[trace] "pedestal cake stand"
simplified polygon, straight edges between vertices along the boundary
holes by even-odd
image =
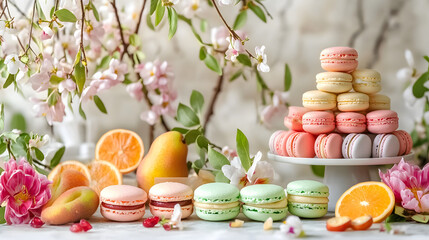
[[[399,163],[402,158],[406,160],[412,160],[414,155],[413,153],[402,156],[382,158],[375,158],[337,159],[304,158],[287,157],[274,154],[269,151],[268,156],[270,160],[282,163],[310,165],[325,165],[324,183],[329,187],[330,193],[329,198],[328,211],[335,211],[335,206],[337,201],[344,192],[352,186],[358,183],[371,180],[369,172],[370,168],[378,165],[382,165]]]

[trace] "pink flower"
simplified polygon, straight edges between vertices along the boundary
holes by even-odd
[[[168,89],[170,83],[173,79],[174,75],[171,69],[166,61],[161,62],[158,60],[153,61],[155,62],[150,62],[144,63],[137,65],[135,71],[139,72],[140,77],[143,79],[143,84],[150,90],[154,90],[160,87],[160,90],[164,90]]]
[[[140,81],[135,83],[129,84],[126,88],[126,89],[130,95],[132,97],[139,101],[141,101],[143,97],[143,92],[142,90],[143,86],[141,82]]]
[[[51,39],[54,34],[54,33],[50,27],[46,26],[42,28],[41,40],[44,41],[42,40],[46,40]]]
[[[402,159],[400,163],[395,165],[384,174],[379,169],[379,174],[382,181],[390,187],[394,193],[396,202],[406,209],[413,210],[418,213],[429,213],[429,164],[426,164],[421,170],[418,166],[407,163]]]
[[[57,122],[62,122],[65,114],[65,106],[62,101],[61,97],[58,97],[56,105],[50,106],[46,101],[42,101],[38,99],[32,99],[30,100],[36,104],[34,105],[33,106],[33,110],[36,114],[37,117],[46,117],[47,121],[48,121],[49,125],[52,125],[54,121]]]
[[[155,111],[150,110],[148,111],[144,111],[146,112],[141,113],[140,118],[144,121],[151,125],[154,125],[157,121],[159,119],[159,115],[154,112]]]
[[[256,57],[258,62],[257,66],[257,70],[261,72],[268,72],[270,71],[270,67],[267,64],[267,56],[264,51],[265,51],[265,46],[260,46],[262,47],[255,47],[255,51],[257,56]]]
[[[73,80],[69,79],[66,79],[59,83],[58,87],[58,91],[61,93],[66,92],[72,92],[76,90],[76,84]]]
[[[127,65],[125,63],[121,63],[120,61],[116,59],[112,59],[109,64],[109,68],[107,71],[111,73],[116,75],[115,81],[123,82],[125,78],[125,75],[128,71]]]
[[[227,39],[230,35],[229,31],[228,30],[225,26],[219,26],[221,27],[212,28],[211,31],[211,41],[215,49],[222,51],[226,50],[228,47],[229,43],[227,40]]]
[[[271,124],[272,120],[275,116],[280,114],[282,119],[283,119],[286,114],[287,116],[288,109],[286,105],[287,101],[289,97],[289,92],[287,92],[275,91],[273,96],[272,99],[272,103],[269,105],[263,108],[260,115],[261,115],[261,120],[264,124],[269,125]]]
[[[43,205],[46,204],[51,197],[51,193],[48,186],[51,182],[44,175],[38,174],[24,158],[16,161],[14,159],[10,159],[5,165],[5,170],[0,177],[0,203],[6,203],[5,218],[8,224],[27,224],[34,217],[38,217],[40,216]]]
[[[221,151],[223,155],[227,157],[229,161],[230,160],[233,159],[233,158],[238,156],[236,150],[233,149],[228,146],[224,146]]]
[[[42,73],[37,73],[31,76],[28,81],[30,82],[34,91],[39,92],[47,90],[50,86],[50,77],[48,73],[46,72],[40,72]]]

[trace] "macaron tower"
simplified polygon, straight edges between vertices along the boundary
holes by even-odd
[[[331,47],[323,50],[320,55],[321,67],[326,71],[316,74],[316,90],[307,91],[302,96],[302,107],[290,106],[289,113],[284,122],[289,131],[277,131],[271,136],[269,144],[271,153],[288,157],[311,158],[315,156],[319,158],[376,158],[400,156],[409,154],[412,147],[412,141],[410,135],[404,131],[396,131],[398,127],[398,114],[390,109],[390,97],[379,93],[381,89],[381,74],[373,69],[358,69],[358,53],[355,49],[347,47]]]

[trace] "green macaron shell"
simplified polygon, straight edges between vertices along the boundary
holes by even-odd
[[[283,188],[277,185],[271,184],[257,184],[255,185],[251,185],[241,189],[240,194],[240,201],[244,203],[259,204],[263,204],[277,202],[282,200],[286,197],[285,192]]]
[[[289,202],[288,205],[288,209],[291,214],[299,217],[308,218],[319,218],[324,216],[327,212],[328,208],[328,204],[317,204],[299,203]]]
[[[288,212],[287,206],[286,208],[276,209],[261,208],[245,205],[243,205],[243,214],[250,219],[263,222],[267,220],[270,216],[273,220],[273,221],[277,221],[281,220],[285,218]]]
[[[217,210],[219,209],[206,209],[195,207],[195,211],[198,217],[204,220],[211,221],[224,221],[236,218],[237,216],[240,212],[240,207],[238,206],[233,208],[227,209]]]
[[[194,192],[194,201],[201,203],[220,203],[218,204],[236,202],[239,200],[239,189],[233,185],[225,183],[210,183],[199,186]]]
[[[309,180],[298,180],[296,181],[290,182],[287,186],[287,193],[291,195],[303,196],[314,197],[328,197],[329,195],[329,187],[324,184],[317,181]]]

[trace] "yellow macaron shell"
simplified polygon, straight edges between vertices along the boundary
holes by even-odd
[[[311,90],[313,91],[308,91],[304,93],[302,97],[303,105],[305,107],[312,110],[328,110],[332,109],[336,107],[336,95],[332,93],[325,92],[317,90]]]
[[[360,111],[367,110],[369,107],[369,97],[368,95],[363,93],[352,92],[350,93],[343,93],[338,95],[337,98],[337,102],[338,102],[337,106],[340,111],[347,111],[345,112],[352,111]]]
[[[316,77],[317,89],[321,91],[335,93],[341,93],[350,91],[352,88],[352,79],[353,81],[352,75],[346,73],[338,72],[322,72],[316,75]]]
[[[381,77],[380,73],[375,70],[371,69],[357,69],[352,73],[353,79],[353,88],[355,91],[370,94],[374,94],[380,91],[381,89]]]
[[[246,203],[246,205],[256,207],[263,208],[276,209],[281,208],[285,208],[287,205],[287,200],[286,198],[282,200],[277,202],[269,203],[256,204],[254,203]]]
[[[288,200],[289,202],[304,203],[324,204],[327,204],[329,201],[330,200],[326,197],[312,197],[302,196],[292,195],[288,195]]]
[[[391,102],[389,97],[385,95],[379,94],[372,94],[374,95],[369,95],[369,111],[380,110],[390,110],[390,104]]]
[[[206,203],[194,202],[194,206],[197,207],[205,209],[226,209],[233,208],[239,206],[239,202],[227,203],[218,204],[214,203]]]

